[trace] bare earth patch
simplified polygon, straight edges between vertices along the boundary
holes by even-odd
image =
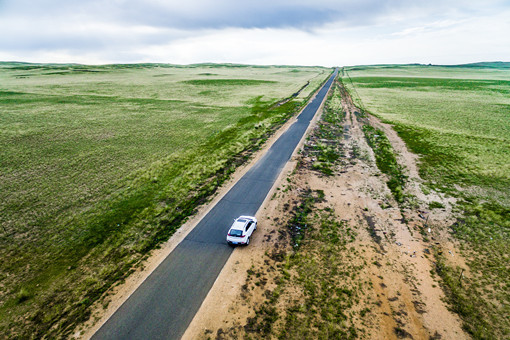
[[[398,155],[399,164],[405,165],[408,178],[406,193],[413,196],[413,202],[398,206],[386,184],[385,177],[376,167],[372,150],[366,143],[357,110],[344,90],[339,86],[341,105],[337,109],[339,116],[345,112],[342,137],[335,140],[343,152],[330,177],[312,168],[316,160],[313,153],[306,151],[307,147],[319,142],[313,130],[298,155],[294,156],[258,213],[259,226],[249,247],[236,248],[185,334],[183,339],[214,338],[274,338],[287,334],[295,316],[302,317],[308,292],[304,283],[314,279],[303,277],[300,268],[290,265],[292,256],[320,263],[323,254],[317,249],[326,249],[319,236],[322,222],[332,218],[352,237],[341,240],[346,246],[334,248],[337,267],[331,269],[339,278],[331,289],[331,299],[338,299],[338,287],[351,294],[351,303],[344,306],[342,312],[346,316],[336,331],[345,331],[345,336],[378,339],[412,338],[417,339],[463,339],[468,337],[462,329],[460,319],[448,310],[438,278],[434,276],[434,259],[431,253],[433,246],[440,249],[458,265],[466,267],[444,227],[450,224],[450,201],[435,192],[422,193],[417,168],[417,157],[409,152],[392,128],[371,117],[369,122],[386,133]],[[311,226],[298,250],[294,249],[294,238],[288,228],[289,219],[296,215],[306,191],[319,193],[322,198],[316,201],[308,214]],[[429,209],[430,202],[439,202],[445,208]],[[324,321],[320,316],[309,315],[317,321],[310,324],[317,325]],[[310,272],[322,275],[311,266]],[[329,337],[335,337],[332,329]]]

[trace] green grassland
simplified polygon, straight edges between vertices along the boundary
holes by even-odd
[[[80,321],[87,318],[90,305],[110,286],[127,275],[148,251],[170,236],[179,226],[267,137],[274,129],[295,113],[332,71],[324,68],[290,67],[261,67],[207,64],[186,66],[154,64],[88,66],[11,63],[0,63],[0,256],[2,260],[0,268],[0,333],[13,337],[40,336],[45,333],[51,337],[66,334]],[[286,98],[293,99],[281,105],[273,105]]]
[[[442,254],[436,252],[437,272],[442,278],[453,309],[460,314],[465,322],[465,329],[476,338],[508,338],[510,334],[510,285],[510,134],[510,63],[480,63],[456,66],[384,65],[345,68],[343,80],[354,100],[360,108],[377,116],[394,127],[412,151],[420,155],[419,169],[427,187],[458,198],[457,209],[458,221],[449,230],[460,242],[472,273],[462,283],[459,279],[460,268],[449,267]]]
[[[388,68],[379,76],[380,68],[372,74],[371,69],[348,72],[356,88],[356,92],[370,112],[393,124],[399,133],[404,136],[408,145],[423,156],[421,170],[427,179],[439,179],[442,183],[478,186],[488,190],[497,189],[503,192],[508,198],[506,189],[510,188],[510,156],[508,148],[510,141],[510,70],[500,70],[496,77],[493,76],[495,71],[491,69],[485,73],[485,79],[480,79],[484,70],[465,68],[461,79],[458,75],[461,69],[456,67],[452,73],[450,68],[413,66],[406,68],[397,68],[392,77]],[[474,80],[468,77],[473,73]]]

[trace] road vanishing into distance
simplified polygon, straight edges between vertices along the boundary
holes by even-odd
[[[93,340],[112,339],[180,339],[185,332],[233,250],[226,242],[226,235],[234,219],[241,215],[255,215],[269,192],[278,176],[291,157],[324,99],[338,71],[337,69],[310,103],[305,108],[298,117],[296,122],[289,127],[261,158],[230,190],[210,211],[185,238],[93,336]]]

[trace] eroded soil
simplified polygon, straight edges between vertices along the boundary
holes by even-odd
[[[249,246],[236,248],[185,334],[183,339],[272,338],[315,334],[328,337],[386,339],[406,338],[419,339],[463,339],[468,337],[462,329],[459,317],[449,311],[444,301],[444,295],[434,271],[432,248],[444,252],[456,265],[465,266],[447,232],[447,226],[451,224],[451,201],[435,192],[423,193],[417,169],[417,157],[409,152],[393,130],[373,117],[363,117],[339,83],[338,91],[341,95],[341,107],[336,110],[342,126],[328,141],[318,137],[319,122],[301,149],[288,164],[275,188],[257,214],[259,226]],[[372,150],[367,144],[361,128],[362,124],[370,124],[384,131],[398,155],[398,162],[405,166],[408,179],[405,203],[398,205],[386,184],[386,177],[377,168]],[[333,165],[333,173],[328,177],[314,166],[317,160],[313,147],[319,144],[332,146],[342,154]],[[296,222],[306,197],[311,197],[311,211],[305,210],[309,230],[305,232],[301,247],[296,245]],[[326,314],[324,307],[311,304],[309,284],[323,286],[317,294],[323,297],[329,292],[331,301],[337,301]],[[339,243],[327,244],[321,238],[321,225],[333,219],[343,232],[332,236],[339,238]],[[314,267],[312,263],[332,265],[325,277],[323,268]],[[303,268],[291,264],[309,265],[310,278],[303,274]],[[444,208],[429,209],[430,202],[439,202]],[[348,293],[349,299],[338,300],[341,291]],[[329,250],[331,261],[324,262],[325,254]],[[332,315],[340,318],[341,322],[331,322]],[[312,326],[300,330],[299,323]],[[329,307],[330,301],[320,300]]]

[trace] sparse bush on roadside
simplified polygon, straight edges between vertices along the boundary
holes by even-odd
[[[436,201],[432,201],[434,202],[430,202],[428,206],[429,206],[429,209],[442,209],[446,207],[441,203]]]

